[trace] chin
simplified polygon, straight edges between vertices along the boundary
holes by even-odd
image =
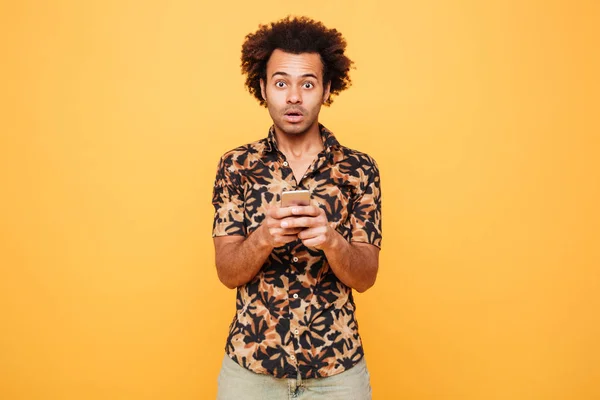
[[[295,135],[299,135],[303,134],[309,130],[310,126],[296,124],[283,123],[279,125],[280,130],[286,134]]]

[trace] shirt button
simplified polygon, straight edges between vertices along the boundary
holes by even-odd
[[[287,167],[289,165],[287,161],[284,161],[283,164],[283,166]]]
[[[299,330],[297,329],[295,329],[294,332],[295,335],[298,335],[299,334]]]
[[[291,355],[290,358],[293,362],[295,360],[295,356],[293,355]]]
[[[293,260],[293,262],[298,262],[299,259],[296,257],[294,257]]]
[[[298,294],[293,294],[293,298],[296,299],[298,298]]]

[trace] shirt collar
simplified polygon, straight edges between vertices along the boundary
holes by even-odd
[[[323,141],[325,154],[329,156],[333,155],[334,150],[339,150],[341,146],[334,134],[323,125],[319,123],[319,127],[322,141]],[[266,145],[264,151],[265,153],[278,151],[274,125],[272,125],[269,130]]]

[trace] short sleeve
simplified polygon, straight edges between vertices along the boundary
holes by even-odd
[[[233,154],[226,154],[220,159],[216,175],[213,191],[213,198],[212,202],[215,210],[213,226],[213,237],[232,235],[239,235],[246,236],[246,232],[244,220],[244,203],[243,188],[241,184],[240,175],[236,168]]]
[[[366,155],[366,159],[361,169],[361,181],[358,193],[352,207],[352,212],[350,217],[352,233],[351,241],[371,244],[381,248],[382,233],[381,204],[380,176],[376,161]]]

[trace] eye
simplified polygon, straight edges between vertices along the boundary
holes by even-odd
[[[275,84],[276,87],[281,88],[285,87],[285,83],[282,81],[277,81]]]
[[[313,83],[311,82],[305,82],[303,85],[304,88],[306,89],[310,89],[314,87]]]

